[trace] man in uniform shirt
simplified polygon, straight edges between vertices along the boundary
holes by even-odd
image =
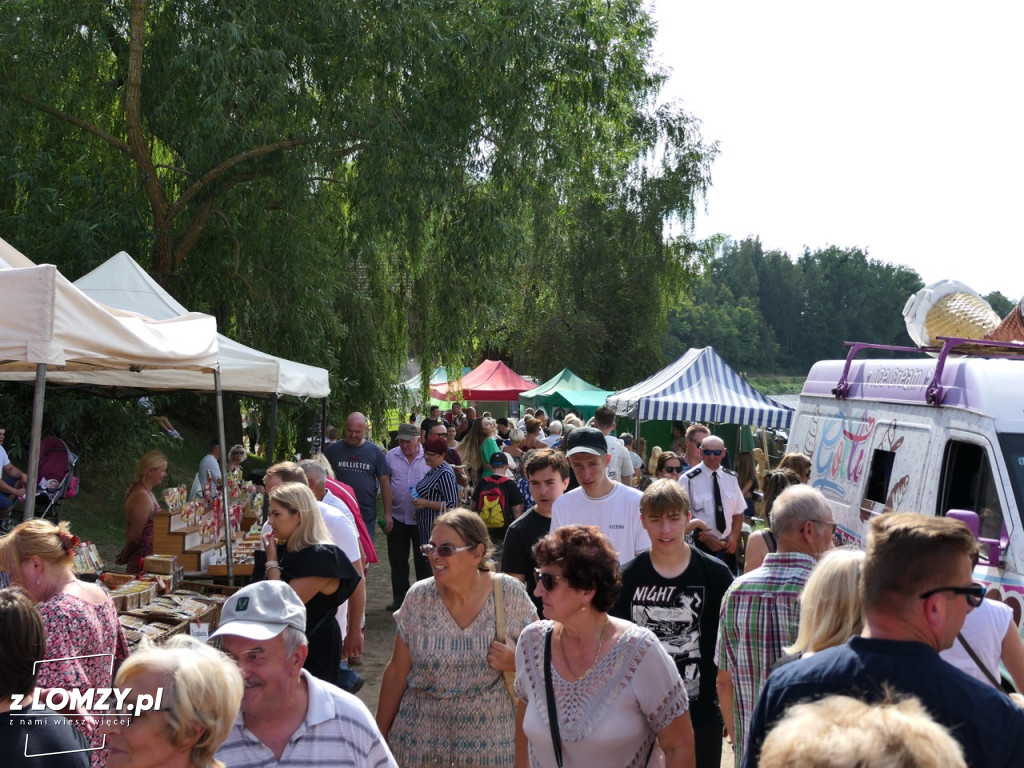
[[[705,522],[707,526],[696,539],[697,546],[704,551],[717,556],[735,573],[736,569],[736,553],[741,532],[746,504],[735,473],[721,466],[726,454],[724,443],[720,437],[710,435],[702,439],[702,463],[684,474],[680,482],[684,483],[687,489],[693,517]]]

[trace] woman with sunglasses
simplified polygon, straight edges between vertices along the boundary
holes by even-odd
[[[227,464],[227,476],[239,484],[242,480],[243,474],[241,465],[247,457],[246,451],[243,445],[237,444],[230,448]]]
[[[502,675],[515,669],[515,641],[524,627],[537,619],[536,611],[522,584],[509,576],[493,572],[490,558],[492,547],[486,526],[478,514],[458,508],[436,518],[429,543],[421,547],[429,562],[434,576],[416,583],[409,591],[400,609],[394,614],[397,625],[393,654],[383,674],[376,715],[378,725],[402,768],[514,766],[515,707]],[[501,590],[505,631],[509,642],[498,642],[495,591]]]
[[[652,631],[608,615],[622,586],[616,553],[605,535],[595,526],[569,525],[553,531],[535,544],[534,555],[538,563],[536,595],[542,599],[546,619],[524,629],[516,654],[516,692],[520,698],[517,713],[516,768],[599,766],[695,766],[694,735],[688,710],[688,699],[675,664]]]
[[[662,451],[657,457],[655,474],[657,479],[673,479],[678,480],[682,469],[682,460],[678,453],[671,451]]]

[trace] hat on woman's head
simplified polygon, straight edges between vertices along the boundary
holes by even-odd
[[[294,590],[287,582],[275,580],[264,580],[245,586],[223,603],[219,628],[210,636],[233,635],[257,641],[269,640],[278,635],[290,626],[304,632],[306,625],[306,607]]]

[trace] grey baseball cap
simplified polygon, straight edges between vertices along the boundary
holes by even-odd
[[[265,580],[245,586],[223,603],[219,628],[210,636],[233,635],[257,641],[268,640],[278,635],[290,626],[304,632],[306,625],[306,607],[296,593],[286,582]]]

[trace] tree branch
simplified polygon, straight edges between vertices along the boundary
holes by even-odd
[[[309,140],[307,136],[290,139],[285,139],[255,148],[239,154],[227,159],[209,171],[187,189],[175,202],[169,210],[169,218],[174,218],[202,191],[232,169],[246,161],[287,149],[307,144]]]
[[[71,124],[98,137],[120,151],[130,154],[126,143],[121,139],[111,134],[99,127],[75,116],[63,111],[39,102],[25,94],[16,93],[6,86],[2,90],[18,99],[32,108]]]

